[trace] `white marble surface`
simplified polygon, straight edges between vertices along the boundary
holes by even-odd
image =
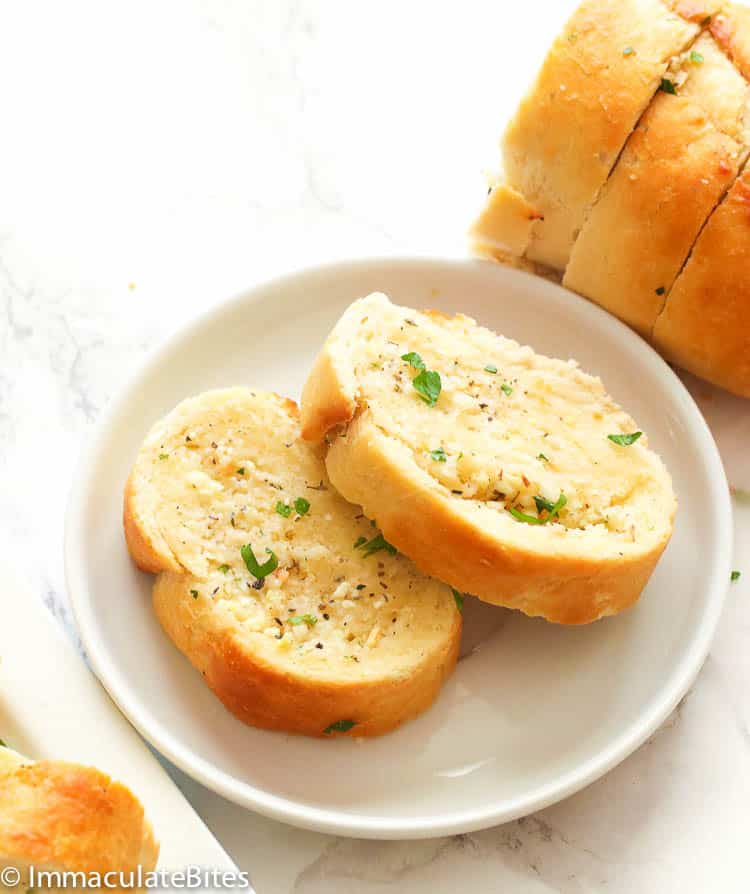
[[[464,252],[463,231],[483,193],[483,166],[493,163],[500,126],[570,4],[552,0],[528,0],[522,7],[470,0],[457,4],[296,0],[136,0],[126,5],[92,1],[0,3],[0,425],[0,537],[38,593],[73,637],[62,569],[63,514],[78,449],[110,397],[151,346],[191,316],[245,286],[291,267],[357,255],[420,253],[455,255]],[[735,496],[736,567],[745,573],[731,588],[717,640],[695,687],[666,725],[622,766],[581,794],[534,817],[482,833],[418,843],[356,842],[302,832],[256,817],[241,826],[233,822],[239,811],[180,776],[180,782],[208,822],[230,829],[223,842],[252,871],[259,894],[401,892],[690,892],[747,890],[746,842],[750,812],[750,496]],[[732,485],[750,491],[750,404],[690,382],[719,440]]]

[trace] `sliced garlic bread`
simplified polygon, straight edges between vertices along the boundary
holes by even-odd
[[[656,321],[653,332],[654,345],[667,359],[736,394],[750,399],[750,226],[750,168],[746,167],[704,227],[683,270],[669,293],[664,309]]]
[[[747,154],[750,121],[746,121],[750,91],[747,82],[707,31],[697,40],[692,49],[674,60],[658,93],[628,141],[618,163],[577,239],[562,284],[597,302],[648,337],[667,295],[704,223],[733,182]]]
[[[226,706],[243,721],[256,726],[301,734],[366,736],[385,733],[428,708],[454,666],[459,648],[461,616],[450,588],[423,576],[406,557],[399,555],[357,506],[347,503],[332,489],[319,451],[299,439],[298,410],[293,402],[259,390],[236,388],[206,393],[183,402],[152,429],[140,451],[126,489],[124,523],[130,552],[141,569],[160,572],[154,587],[154,608],[164,628]]]
[[[20,891],[29,887],[29,868],[79,872],[136,872],[139,866],[147,873],[155,868],[159,850],[141,804],[127,788],[96,769],[59,761],[31,761],[5,747],[0,747],[0,867],[11,866],[22,872],[18,887],[5,889],[0,883],[0,891]]]
[[[375,294],[351,304],[329,336],[304,389],[302,403],[303,437],[327,444],[326,465],[333,486],[377,520],[386,538],[429,574],[485,600],[563,623],[585,623],[622,610],[638,598],[671,534],[675,503],[670,477],[631,418],[606,394],[600,380],[582,372],[574,362],[549,359],[477,325],[469,317],[417,311],[391,304],[385,295]]]
[[[660,84],[671,58],[686,50],[699,33],[701,22],[717,9],[718,2],[664,2],[660,0],[583,0],[553,44],[535,81],[506,130],[503,140],[504,182],[534,207],[536,216],[524,247],[527,259],[563,271],[579,229],[615,163],[624,144]],[[501,211],[506,210],[510,229],[516,232],[515,203],[505,203],[489,222],[495,224],[494,240],[504,242]]]

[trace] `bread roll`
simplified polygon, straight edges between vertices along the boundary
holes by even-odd
[[[667,295],[705,221],[734,180],[747,154],[748,134],[745,118],[750,94],[747,82],[707,32],[691,48],[671,65],[664,82],[673,93],[659,91],[629,139],[621,157],[578,237],[563,279],[564,285],[595,301],[648,338]]]
[[[129,790],[98,770],[60,761],[31,761],[4,747],[0,747],[0,867],[13,866],[21,871],[21,880],[15,888],[0,888],[15,894],[29,887],[29,869],[94,873],[121,872],[136,872],[139,866],[147,873],[154,869],[158,856],[158,848],[141,804]]]
[[[391,304],[385,295],[375,294],[351,304],[330,334],[307,381],[302,398],[303,437],[326,444],[326,469],[335,488],[377,520],[386,538],[426,572],[487,601],[566,624],[586,623],[623,610],[637,599],[670,537],[675,504],[669,475],[632,420],[607,394],[599,380],[580,371],[574,362],[549,359],[481,327],[468,317],[417,311]],[[608,436],[634,435],[631,446],[614,443]]]
[[[160,572],[154,587],[154,608],[163,628],[228,708],[246,724],[314,736],[370,736],[387,732],[428,708],[454,666],[460,645],[461,617],[451,589],[424,576],[389,544],[358,507],[346,502],[331,488],[320,453],[298,438],[298,410],[292,401],[245,387],[210,392],[185,401],[153,427],[138,455],[126,489],[124,516],[129,551],[141,569]]]

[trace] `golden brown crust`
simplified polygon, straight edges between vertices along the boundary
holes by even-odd
[[[708,222],[696,243],[685,268],[675,283],[662,313],[656,322],[653,335],[655,345],[668,359],[690,371],[740,396],[750,397],[750,230],[750,171],[746,168]]]
[[[533,549],[526,550],[486,535],[459,513],[455,503],[435,489],[416,487],[408,471],[391,455],[384,437],[364,414],[351,423],[346,438],[338,438],[329,450],[326,463],[331,482],[351,500],[362,505],[366,515],[376,518],[386,538],[412,559],[423,572],[438,577],[463,592],[472,593],[487,601],[563,624],[583,624],[623,610],[636,601],[666,545],[667,538],[647,553],[602,561],[601,557],[549,552],[546,556]]]
[[[325,433],[336,426],[349,420],[355,411],[356,405],[353,393],[347,389],[345,380],[338,370],[333,352],[323,351],[318,356],[303,389],[301,419],[301,435],[306,440],[316,442],[321,440]]]
[[[748,96],[746,83],[707,34],[695,45],[704,62],[689,67],[693,72],[678,96],[659,92],[628,141],[622,155],[575,243],[562,283],[599,304],[647,337],[702,225],[736,177],[744,152],[741,142],[741,119]],[[711,109],[715,89],[724,102]],[[697,85],[691,95],[687,93],[694,80]]]
[[[526,256],[530,259],[561,270],[565,268],[576,233],[614,165],[620,151],[652,97],[671,57],[683,51],[697,35],[699,26],[686,21],[659,0],[583,0],[551,48],[535,82],[506,131],[503,148],[505,180],[544,216],[534,224]],[[706,3],[703,12],[710,13],[717,4]],[[691,19],[696,17],[697,4],[690,4]]]
[[[141,804],[129,790],[98,770],[58,761],[28,762],[0,775],[0,863],[24,864],[86,872],[135,871],[140,864],[146,872],[154,869],[158,856],[158,848]]]
[[[143,521],[137,503],[135,486],[131,474],[126,483],[123,504],[123,525],[127,546],[133,560],[140,570],[150,573],[157,573],[161,571],[170,571],[177,572],[183,570],[164,541],[157,543],[150,525]]]
[[[725,51],[745,77],[750,79],[750,7],[734,3],[724,4],[720,14],[713,17],[710,26],[710,30],[717,42]]]
[[[204,676],[206,682],[226,707],[242,721],[257,727],[311,736],[330,736],[324,731],[337,721],[352,720],[357,724],[349,730],[333,735],[376,736],[389,732],[426,710],[433,702],[455,665],[460,645],[461,618],[456,612],[453,630],[446,641],[443,654],[431,661],[416,664],[412,673],[385,681],[379,679],[372,683],[360,681],[321,681],[286,672],[279,666],[271,665],[249,649],[230,631],[219,627],[205,606],[184,599],[184,588],[179,577],[163,574],[157,580],[154,590],[154,608],[163,627],[175,644]]]

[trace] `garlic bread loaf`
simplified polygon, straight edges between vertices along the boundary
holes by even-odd
[[[158,856],[158,846],[141,804],[127,788],[96,769],[59,761],[31,761],[0,745],[0,867],[11,866],[22,872],[18,887],[0,890],[17,891],[29,888],[29,869],[94,873],[119,872],[137,872],[139,865],[146,874],[155,868]]]
[[[630,325],[674,363],[740,395],[750,396],[750,305],[745,286],[748,230],[743,210],[746,199],[746,168],[750,146],[750,8],[736,3],[704,0],[584,0],[552,47],[537,80],[508,127],[503,142],[504,172],[497,178],[471,233],[475,253],[547,276],[560,276],[564,285],[604,307]]]
[[[459,649],[461,616],[451,589],[422,575],[408,559],[398,553],[357,506],[345,502],[331,487],[320,451],[299,439],[298,409],[292,401],[256,389],[234,388],[206,393],[185,401],[152,428],[139,453],[126,488],[124,515],[126,537],[133,558],[142,569],[159,572],[153,591],[154,609],[164,629],[230,711],[247,723],[264,728],[317,736],[369,736],[387,732],[428,708],[453,668]]]
[[[659,91],[630,137],[617,164],[576,240],[562,284],[592,299],[648,338],[667,295],[704,223],[733,182],[747,155],[749,136],[746,118],[750,93],[749,84],[708,32],[704,32],[689,51],[672,61]]]
[[[575,237],[639,118],[657,90],[671,59],[687,49],[700,32],[700,23],[719,7],[717,2],[677,2],[670,4],[657,0],[583,0],[551,48],[535,81],[505,132],[502,145],[504,183],[533,206],[535,215],[524,250],[527,259],[561,271],[565,269]],[[491,221],[494,230],[484,238],[505,243],[503,212],[505,206],[511,232],[515,226],[517,206],[512,193],[504,194]]]
[[[550,359],[477,325],[469,317],[417,311],[394,305],[384,295],[373,294],[350,305],[328,338],[302,392],[302,436],[325,445],[327,470],[334,487],[376,519],[385,537],[427,573],[487,601],[566,624],[586,623],[626,608],[637,599],[670,537],[675,505],[670,476],[631,418],[607,394],[599,380],[582,372],[574,362]]]

